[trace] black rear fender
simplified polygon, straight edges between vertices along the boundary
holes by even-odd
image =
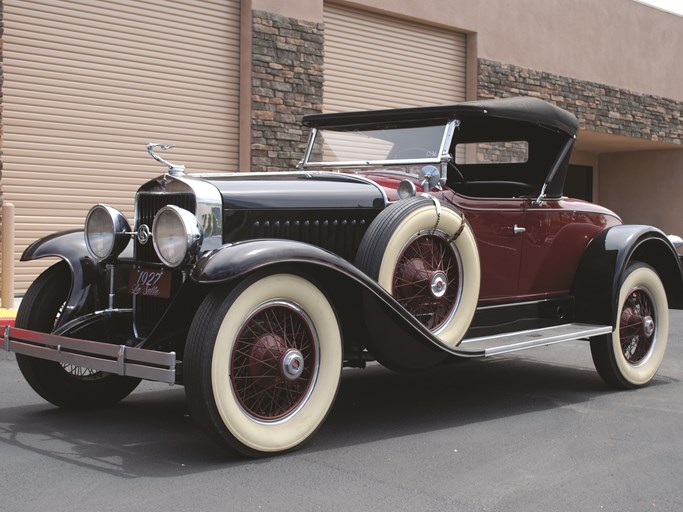
[[[614,325],[616,316],[619,289],[623,274],[630,262],[637,261],[647,263],[656,271],[665,287],[670,308],[683,309],[683,274],[679,257],[674,247],[665,234],[656,228],[642,225],[619,225],[605,230],[590,242],[580,262],[574,282],[573,291],[576,301],[576,320],[582,322]]]

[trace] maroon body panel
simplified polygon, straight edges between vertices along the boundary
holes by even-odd
[[[546,200],[539,206],[529,202],[526,206],[524,225],[526,231],[523,235],[522,262],[518,292],[519,296],[536,298],[569,294],[579,262],[589,241],[605,229],[620,224],[621,220],[614,214],[603,207],[577,200],[561,199],[559,200]]]
[[[524,216],[524,199],[484,199],[463,197],[448,191],[444,195],[453,201],[461,211],[474,232],[478,247],[481,269],[480,303],[506,301],[518,294],[520,269],[523,249],[523,237],[514,234],[514,225],[523,226]]]
[[[483,305],[563,296],[569,294],[580,259],[589,241],[605,229],[620,224],[621,220],[610,210],[588,202],[565,198],[544,200],[541,206],[534,204],[534,198],[478,198],[462,196],[447,188],[442,192],[431,192],[440,199],[452,203],[461,211],[474,232],[478,246],[481,268],[480,304]],[[397,186],[403,179],[412,179],[419,194],[422,189],[418,179],[405,174],[378,171],[359,173],[382,186],[390,202],[398,201]]]

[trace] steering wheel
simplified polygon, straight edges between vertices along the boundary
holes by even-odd
[[[464,185],[466,185],[466,180],[464,176],[460,170],[455,164],[453,160],[449,160],[448,164],[450,168],[454,170],[458,177],[460,182]]]

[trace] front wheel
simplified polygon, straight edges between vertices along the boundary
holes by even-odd
[[[140,379],[115,375],[90,369],[17,354],[16,359],[22,374],[29,384],[42,398],[59,407],[71,409],[84,409],[111,405],[118,402],[130,394],[139,385]],[[16,327],[47,333],[53,332],[63,306],[66,302],[71,284],[70,271],[65,263],[60,262],[45,270],[29,287],[19,307],[16,320]]]
[[[196,422],[219,444],[251,457],[263,456],[296,448],[312,436],[325,419],[335,399],[342,369],[342,339],[335,312],[324,293],[310,281],[300,276],[288,274],[274,274],[247,280],[228,293],[221,289],[213,290],[201,305],[190,328],[184,356],[184,379],[189,408]]]
[[[602,336],[591,339],[591,352],[597,371],[604,381],[615,387],[625,389],[638,387],[646,384],[654,377],[663,359],[668,339],[669,319],[668,303],[664,287],[657,273],[649,266],[643,263],[632,263],[625,271],[619,291],[618,306],[614,332],[610,335]]]

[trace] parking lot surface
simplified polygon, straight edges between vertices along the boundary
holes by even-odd
[[[228,511],[234,510],[417,511],[681,511],[683,505],[683,312],[671,311],[671,334],[664,362],[653,383],[635,391],[614,391],[603,384],[593,367],[587,342],[578,341],[487,360],[457,363],[424,373],[397,374],[373,364],[364,370],[345,370],[337,401],[329,418],[311,442],[297,452],[254,462],[226,454],[206,439],[189,417],[182,387],[144,382],[130,397],[116,407],[86,412],[62,411],[44,402],[26,385],[11,354],[0,352],[0,510],[5,511]]]

